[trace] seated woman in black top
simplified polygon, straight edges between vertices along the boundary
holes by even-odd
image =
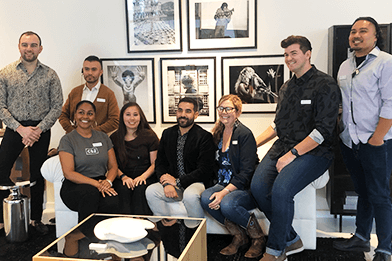
[[[119,129],[114,133],[110,137],[113,142],[119,168],[117,177],[122,180],[122,184],[116,184],[115,189],[119,193],[120,199],[120,205],[121,213],[139,215],[153,215],[147,203],[145,195],[145,191],[148,185],[157,182],[154,172],[159,140],[156,134],[150,127],[142,110],[136,102],[131,102],[124,105],[120,113]]]

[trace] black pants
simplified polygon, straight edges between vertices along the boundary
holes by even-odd
[[[119,197],[106,195],[103,197],[96,187],[86,184],[77,184],[70,181],[66,179],[64,179],[60,192],[60,195],[65,205],[72,210],[78,212],[78,221],[80,222],[93,213],[104,213],[115,214],[119,213]],[[99,179],[106,179],[104,176]]]
[[[28,147],[30,162],[30,182],[36,182],[36,184],[30,188],[31,197],[31,220],[41,221],[42,217],[44,188],[44,181],[40,169],[43,163],[47,158],[48,149],[51,135],[50,130],[47,131],[41,134],[40,140],[34,143],[32,147]],[[0,147],[0,184],[9,180],[10,173],[14,163],[24,148],[25,146],[22,142],[22,137],[17,132],[12,130],[13,129],[6,128]],[[0,197],[1,203],[0,210],[0,223],[3,223],[3,199],[9,195],[9,191],[0,191]],[[39,122],[22,122],[22,126],[36,126]]]

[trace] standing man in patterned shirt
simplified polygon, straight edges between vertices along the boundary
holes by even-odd
[[[151,210],[157,216],[169,216],[179,214],[177,213],[170,213],[170,209],[168,205],[170,202],[183,201],[189,217],[204,218],[204,212],[200,202],[200,196],[206,187],[211,186],[214,178],[215,150],[215,146],[212,135],[194,122],[198,115],[198,103],[196,99],[185,97],[179,101],[176,115],[178,124],[165,130],[162,135],[158,150],[157,158],[155,162],[155,169],[159,182],[150,185],[146,191],[146,197]],[[192,226],[189,221],[186,225]]]
[[[260,261],[285,260],[288,255],[303,251],[302,241],[292,226],[294,211],[294,196],[309,184],[318,178],[327,170],[333,159],[332,145],[341,97],[340,90],[334,79],[328,75],[318,70],[310,64],[311,54],[311,44],[308,39],[302,36],[291,36],[281,42],[281,46],[284,50],[285,62],[289,69],[294,75],[291,79],[284,83],[280,89],[274,123],[270,126],[256,139],[257,145],[261,146],[277,136],[278,138],[256,169],[251,184],[251,191],[257,202],[259,209],[264,212],[270,222],[269,235],[266,247],[266,252]]]
[[[43,64],[37,59],[43,48],[41,44],[41,38],[35,33],[30,31],[22,34],[20,37],[18,46],[21,56],[19,60],[7,66],[0,71],[0,118],[7,126],[0,148],[0,185],[13,185],[13,182],[9,179],[10,173],[14,163],[24,147],[28,147],[30,162],[30,181],[37,183],[31,189],[31,215],[32,225],[38,233],[45,234],[48,232],[48,228],[42,224],[41,220],[42,216],[43,206],[44,180],[40,171],[41,166],[46,159],[50,140],[50,129],[59,117],[63,101],[62,91],[60,81],[55,71]],[[3,224],[3,208],[1,203],[0,212],[0,224]],[[0,196],[1,201],[8,195],[3,192]]]

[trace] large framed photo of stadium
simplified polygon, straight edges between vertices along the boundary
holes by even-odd
[[[257,48],[257,0],[227,0],[223,1],[213,0],[187,0],[188,6],[187,10],[188,28],[188,50],[225,49],[253,48]]]
[[[172,123],[176,122],[176,113],[179,100],[185,97],[190,97],[198,100],[199,108],[199,115],[195,122],[202,123],[214,123],[216,118],[216,112],[215,108],[216,104],[216,95],[215,91],[216,79],[216,57],[209,57],[195,58],[161,58],[160,63],[161,71],[162,123]]]
[[[102,82],[114,92],[120,109],[128,102],[137,102],[142,109],[149,123],[156,123],[155,96],[154,58],[103,58],[102,63],[103,67]]]
[[[222,92],[224,95],[229,94],[235,94],[239,96],[243,103],[243,113],[275,113],[280,88],[290,77],[290,73],[285,64],[283,55],[264,55],[262,56],[249,56],[227,57],[222,57],[221,63],[222,77]]]
[[[181,0],[156,0],[152,1],[142,0],[125,0],[126,10],[126,19],[127,41],[128,53],[137,52],[151,52],[174,51],[182,51],[181,9]]]

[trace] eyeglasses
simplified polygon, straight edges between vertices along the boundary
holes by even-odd
[[[224,112],[229,113],[237,109],[233,108],[234,107],[227,107],[219,106],[218,108],[217,106],[217,110],[220,112],[226,111]]]

